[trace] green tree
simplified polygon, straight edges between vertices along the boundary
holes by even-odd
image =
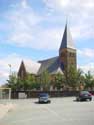
[[[35,77],[34,75],[30,74],[28,74],[26,79],[26,83],[28,87],[29,90],[32,89],[33,84],[36,82]]]
[[[10,75],[9,76],[9,80],[8,78],[6,86],[11,88],[12,90],[16,90],[18,79],[17,78],[17,74],[15,72]]]
[[[40,79],[37,78],[40,78],[36,76],[31,74],[28,74],[27,81],[29,88],[30,89],[39,89],[40,87]]]
[[[65,72],[66,85],[68,85],[70,87],[74,88],[74,89],[79,86],[82,81],[81,82],[82,78],[82,72],[83,74],[82,70],[78,69],[78,70],[72,66],[72,67],[69,68],[67,72],[66,74]]]
[[[94,88],[94,79],[90,71],[87,71],[89,72],[85,74],[85,88],[91,88],[91,90],[93,86]]]
[[[43,72],[40,76],[41,84],[41,88],[42,86],[44,90],[48,90],[50,86],[50,82],[51,80],[50,75],[47,70]]]
[[[62,88],[65,82],[65,79],[63,74],[59,73],[57,75],[56,73],[55,80],[55,85],[57,88],[58,89]]]
[[[36,76],[31,74],[27,74],[27,77],[24,79],[20,79],[22,78],[17,77],[16,73],[12,73],[12,75],[10,75],[8,80],[7,81],[7,86],[12,88],[12,90],[25,90],[38,89],[40,88],[40,82],[38,81]]]

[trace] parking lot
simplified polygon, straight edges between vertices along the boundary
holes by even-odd
[[[51,103],[49,104],[39,104],[37,103],[37,99],[31,99],[23,100],[25,99],[19,100],[11,100],[12,103],[17,105],[16,106],[15,109],[11,110],[6,114],[4,118],[0,120],[0,125],[35,125],[94,125],[94,99],[90,102],[91,101],[83,102],[77,102],[75,101],[75,97],[63,97],[61,98],[51,98]]]

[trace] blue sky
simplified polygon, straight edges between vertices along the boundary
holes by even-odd
[[[20,63],[22,59],[32,61],[36,61],[56,56],[58,55],[58,51],[63,35],[64,29],[66,22],[66,18],[73,38],[73,40],[77,49],[77,61],[78,67],[82,68],[83,71],[86,72],[90,69],[93,73],[94,71],[94,1],[92,0],[59,0],[0,0],[0,84],[4,83],[8,77],[9,73],[9,68],[8,64],[11,64],[11,70],[13,71],[17,71]]]

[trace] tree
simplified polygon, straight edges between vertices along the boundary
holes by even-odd
[[[61,73],[57,73],[59,74],[56,74],[55,79],[55,85],[57,88],[58,89],[62,88],[65,82],[64,74],[63,76]]]
[[[23,85],[22,89],[23,88],[25,90],[38,89],[40,88],[40,84],[38,80],[37,82],[37,77],[35,75],[31,74],[27,74],[27,76],[25,80],[19,80],[22,81]]]
[[[69,68],[68,71],[65,72],[66,85],[68,85],[70,87],[74,88],[74,89],[80,85],[82,78],[82,73],[83,73],[79,68],[78,70],[74,67],[73,66]]]
[[[41,84],[41,88],[42,86],[44,90],[48,90],[50,86],[50,82],[51,80],[50,75],[46,69],[40,76]]]
[[[29,74],[26,75],[28,76],[24,79],[22,79],[18,77],[16,77],[18,76],[14,73],[13,72],[11,76],[9,76],[9,80],[7,80],[8,84],[7,82],[7,86],[12,88],[12,90],[25,90],[38,89],[40,88],[40,84],[37,80],[35,75]]]
[[[90,71],[87,71],[89,72],[85,74],[85,88],[91,88],[91,90],[93,86],[94,88],[94,79]]]
[[[27,74],[26,83],[28,87],[29,90],[35,88],[31,86],[33,86],[34,83],[35,85],[36,79],[35,81],[35,76],[31,74]]]
[[[9,82],[5,85],[11,88],[12,90],[16,90],[18,79],[17,78],[17,74],[15,72],[13,73],[10,75],[9,74],[9,79],[6,81]]]

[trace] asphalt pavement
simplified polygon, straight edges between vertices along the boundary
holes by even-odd
[[[75,101],[75,97],[63,97],[61,98],[51,98],[51,103],[49,104],[38,104],[37,101],[38,101],[37,99],[33,99],[11,100],[11,102],[17,105],[15,109],[13,110],[8,112],[4,118],[0,120],[0,125],[94,125],[94,96],[92,101],[81,102],[77,102]]]

